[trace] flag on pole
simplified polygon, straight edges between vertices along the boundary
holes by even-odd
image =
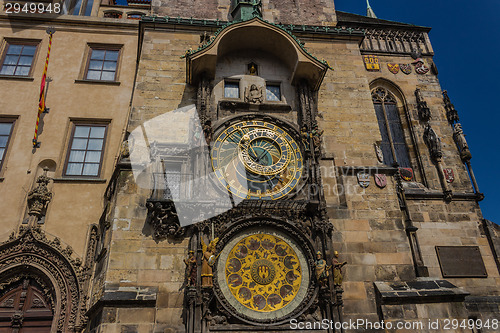
[[[33,140],[33,147],[36,148],[38,147],[38,131],[40,116],[45,110],[45,91],[47,72],[48,66],[53,35],[55,31],[53,28],[47,28],[47,32],[49,35],[49,42],[47,55],[43,73],[42,78],[40,90],[38,110],[36,123],[34,135]]]

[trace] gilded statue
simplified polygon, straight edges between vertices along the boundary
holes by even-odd
[[[202,250],[203,254],[202,261],[202,272],[201,270],[202,287],[213,287],[213,270],[212,268],[218,256],[215,255],[215,251],[216,245],[219,239],[220,238],[216,238],[210,242],[208,246],[205,243],[201,237]]]
[[[315,265],[315,267],[316,277],[319,284],[322,288],[327,286],[328,282],[329,272],[331,266],[327,266],[326,261],[322,258],[322,254],[319,250],[316,255],[317,255],[317,259]]]
[[[334,251],[334,257],[332,260],[333,272],[334,282],[334,286],[341,286],[343,281],[342,268],[343,266],[347,264],[347,262],[339,262],[338,258],[340,256],[339,255],[338,251]]]

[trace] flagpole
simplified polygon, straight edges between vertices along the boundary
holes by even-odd
[[[39,148],[40,145],[38,141],[38,131],[40,119],[40,115],[46,110],[45,103],[45,88],[47,77],[47,72],[49,60],[52,41],[53,34],[55,33],[55,29],[53,27],[49,27],[46,31],[49,36],[49,41],[48,50],[42,77],[40,90],[38,110],[33,141],[33,148]]]

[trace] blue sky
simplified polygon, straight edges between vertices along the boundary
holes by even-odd
[[[439,80],[442,88],[447,90],[451,100],[457,110],[473,156],[471,163],[481,191],[487,196],[480,204],[485,218],[500,224],[500,178],[496,169],[500,167],[500,122],[500,108],[497,99],[500,95],[500,18],[500,0],[490,0],[469,1],[461,0],[423,0],[417,1],[371,0],[370,3],[378,18],[431,27],[430,37],[435,53],[434,59],[439,71]],[[335,0],[336,10],[366,15],[366,0]]]

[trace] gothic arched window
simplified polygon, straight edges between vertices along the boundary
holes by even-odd
[[[398,163],[400,167],[411,168],[408,150],[406,144],[396,99],[394,95],[383,87],[378,87],[372,90],[372,97],[380,131],[381,132],[382,140],[380,147],[383,153],[384,160],[384,164],[391,166],[396,162]]]

